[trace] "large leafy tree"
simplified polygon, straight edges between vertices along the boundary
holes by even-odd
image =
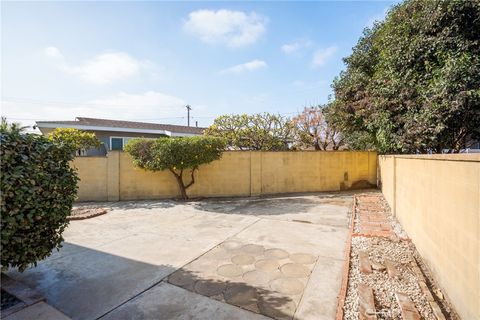
[[[295,142],[300,148],[305,149],[313,148],[316,150],[337,150],[344,145],[344,139],[337,128],[327,120],[328,110],[330,109],[326,106],[315,106],[313,107],[306,107],[302,112],[292,119],[292,120],[295,125]]]
[[[335,98],[330,116],[341,130],[351,148],[372,148],[384,153],[439,152],[446,150],[456,152],[468,146],[468,142],[480,136],[480,2],[459,0],[441,1],[408,0],[392,8],[383,22],[377,23],[371,29],[367,28],[350,56],[344,59],[347,67],[333,83]]]
[[[249,115],[245,114],[237,115],[224,115],[216,118],[211,126],[204,131],[206,135],[214,136],[223,138],[227,140],[229,146],[234,149],[245,150],[280,151],[289,149],[293,140],[293,134],[294,126],[293,122],[289,119],[280,115],[264,113]]]
[[[155,171],[169,170],[174,176],[178,184],[182,199],[188,199],[187,189],[195,183],[195,172],[200,165],[209,163],[220,158],[226,146],[225,142],[222,138],[203,136],[196,136],[192,137],[166,138],[151,139],[139,138],[130,140],[124,148],[132,156],[135,165],[146,170]],[[191,177],[187,184],[184,180],[184,172]]]

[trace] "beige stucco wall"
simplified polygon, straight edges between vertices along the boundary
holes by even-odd
[[[317,152],[313,151],[297,152],[248,152],[233,151],[224,153],[221,159],[200,167],[196,175],[196,183],[188,190],[188,194],[193,197],[254,196],[266,194],[325,191],[333,191],[376,184],[376,152]],[[106,157],[80,157],[75,159],[74,164],[78,169],[81,181],[78,195],[80,201],[155,199],[177,197],[179,193],[177,183],[169,171],[150,172],[133,166],[131,157],[126,153],[113,151]],[[185,177],[187,182],[190,177]]]
[[[82,158],[77,158],[73,161],[73,165],[78,171],[80,179],[78,183],[78,191],[77,195],[79,199],[84,199],[90,201],[98,201],[107,200],[107,179],[108,157],[80,157]]]
[[[480,319],[480,155],[466,155],[414,156],[379,156],[378,167],[382,190],[393,211],[433,273],[435,277],[463,319]]]

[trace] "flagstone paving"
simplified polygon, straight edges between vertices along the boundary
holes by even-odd
[[[260,245],[244,243],[232,239],[221,244],[191,263],[169,276],[168,282],[191,291],[255,312],[280,319],[291,319],[300,301],[317,257],[307,253],[291,253],[279,248],[266,248]],[[277,300],[284,300],[280,306]]]

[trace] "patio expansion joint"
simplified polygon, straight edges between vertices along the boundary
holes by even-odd
[[[257,218],[256,220],[244,227],[240,230],[234,234],[219,242],[215,244],[200,255],[190,260],[179,267],[173,271],[169,273],[159,280],[137,294],[131,297],[125,301],[96,318],[98,320],[106,316],[117,309],[131,301],[135,300],[138,297],[154,287],[162,283],[162,282],[166,283],[165,280],[174,272],[178,270],[183,268],[194,261],[200,258],[222,243],[234,237],[248,228],[252,226],[261,220],[261,218]],[[210,299],[209,297],[206,298]]]
[[[302,293],[299,301],[297,305],[294,313],[292,319],[297,319],[296,316],[297,312],[299,308],[302,304],[305,293],[306,290],[309,284],[312,277],[311,276],[315,271],[318,265],[319,260],[320,256],[317,256],[314,267],[312,269],[311,273],[307,279],[307,281],[305,285],[305,289]]]
[[[301,224],[306,225],[304,224],[315,226],[325,226],[333,228],[344,229],[348,229],[348,225],[344,225],[340,226],[336,225],[332,226],[331,224],[325,223],[321,223],[315,222],[315,223],[307,221],[293,220],[288,220],[277,218],[260,217],[259,219],[263,220],[272,221],[277,221],[293,223],[297,224]]]

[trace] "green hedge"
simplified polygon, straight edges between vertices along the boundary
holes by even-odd
[[[71,150],[68,146],[53,143],[43,136],[23,133],[14,127],[3,125],[0,129],[0,145],[1,169],[0,173],[1,189],[1,261],[2,269],[17,267],[21,271],[40,260],[48,257],[53,249],[61,247],[62,233],[67,225],[72,206],[76,196],[78,178],[74,169],[69,164],[73,157]]]

